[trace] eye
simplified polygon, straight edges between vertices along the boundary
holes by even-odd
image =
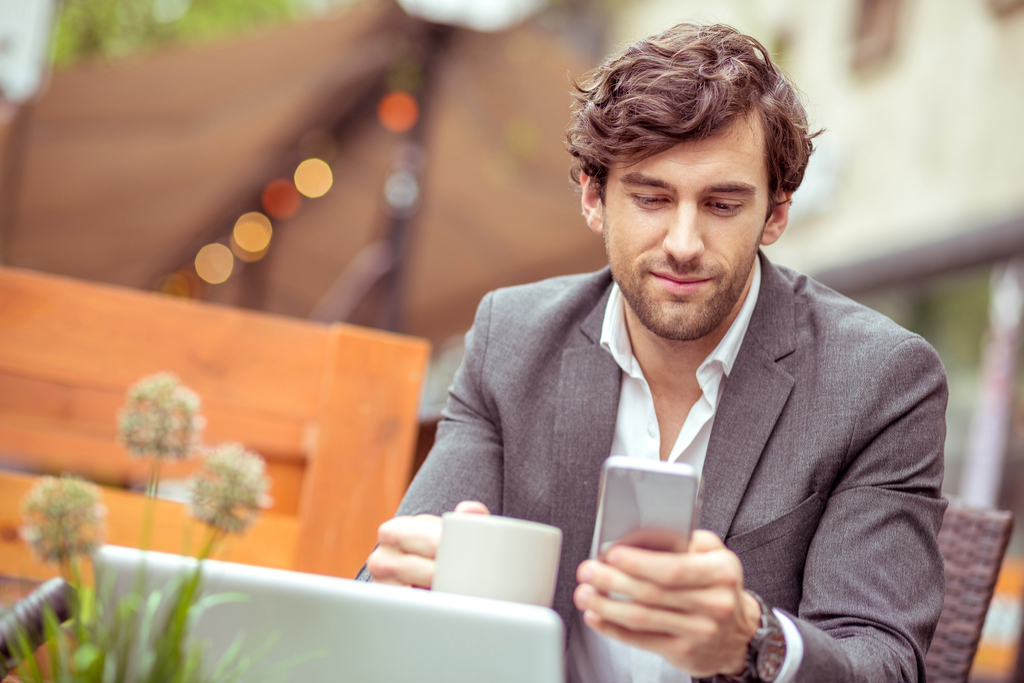
[[[641,195],[633,195],[633,201],[642,208],[652,209],[659,208],[668,202],[667,198],[661,196]]]
[[[729,216],[737,214],[743,206],[740,204],[721,201],[710,201],[706,204],[714,213],[725,216]]]

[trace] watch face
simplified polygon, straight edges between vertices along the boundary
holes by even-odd
[[[762,681],[770,683],[776,679],[783,664],[786,653],[786,643],[781,631],[776,628],[768,631],[759,644],[756,665],[757,676]]]

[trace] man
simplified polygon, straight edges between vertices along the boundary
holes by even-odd
[[[367,567],[374,580],[430,587],[442,511],[490,512],[555,524],[565,532],[555,607],[567,624],[567,678],[580,682],[723,680],[806,681],[917,681],[942,603],[943,573],[936,537],[945,505],[941,498],[946,390],[944,372],[934,352],[922,339],[795,272],[772,265],[758,249],[779,239],[787,225],[790,197],[801,181],[812,147],[804,111],[793,89],[758,42],[725,26],[680,26],[631,46],[602,65],[578,91],[567,138],[587,225],[605,239],[610,269],[492,292],[481,302],[431,455],[409,490],[396,519],[384,524]],[[610,453],[692,463],[703,474],[704,498],[701,526],[686,554],[617,546],[600,561],[589,561],[601,463]]]

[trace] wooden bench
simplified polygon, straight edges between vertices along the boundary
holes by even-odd
[[[129,386],[145,375],[168,370],[201,396],[206,424],[204,444],[238,441],[266,457],[274,506],[248,534],[226,547],[226,556],[233,560],[341,576],[353,576],[373,546],[378,525],[395,513],[408,482],[415,444],[420,387],[429,351],[426,341],[340,324],[330,326],[9,268],[0,268],[0,466],[32,473],[71,472],[110,486],[144,485],[150,462],[132,459],[116,441],[116,416]],[[28,477],[8,473],[0,476],[0,572],[40,578],[56,572],[33,562],[16,532],[20,519],[20,501],[31,482]],[[106,494],[112,543],[137,545],[141,495],[111,489]],[[186,513],[179,504],[161,503],[152,548],[180,552]],[[194,460],[164,468],[164,480],[186,478],[199,464]]]

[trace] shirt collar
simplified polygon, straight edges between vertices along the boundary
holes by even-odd
[[[760,259],[755,256],[750,288],[737,316],[717,346],[698,367],[697,376],[699,384],[703,387],[706,383],[708,375],[716,369],[726,376],[730,374],[752,316],[760,290],[761,276]],[[609,351],[622,370],[631,376],[637,378],[642,377],[642,372],[633,354],[625,318],[625,301],[617,283],[613,283],[605,311],[600,340],[600,344]]]

